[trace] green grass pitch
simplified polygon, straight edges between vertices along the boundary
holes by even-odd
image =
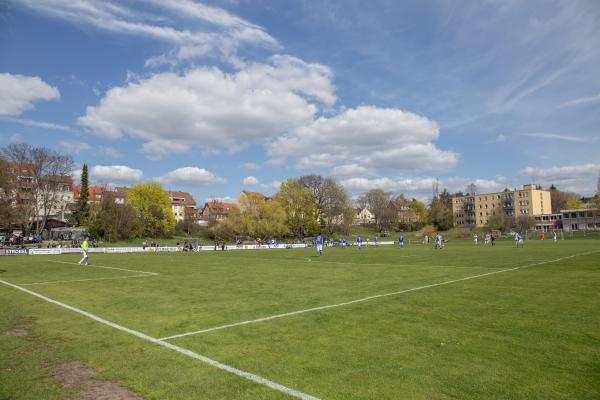
[[[76,266],[80,255],[1,257],[0,279],[101,318],[302,393],[321,399],[600,399],[600,240],[527,241],[524,249],[516,249],[511,241],[501,241],[494,247],[469,242],[452,243],[441,250],[421,245],[325,249],[325,256],[317,258],[313,249],[107,255],[90,254],[91,268]],[[98,371],[102,379],[118,381],[145,399],[293,399],[290,395],[102,323],[8,285],[0,284],[0,399],[64,399],[65,391],[53,377],[52,366],[62,361],[79,360]],[[23,336],[2,334],[27,321],[29,333]],[[210,330],[179,337],[174,335]]]

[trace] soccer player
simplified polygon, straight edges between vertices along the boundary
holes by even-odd
[[[363,241],[361,236],[358,236],[357,239],[357,244],[359,249],[361,249],[362,245],[362,243]]]
[[[399,242],[400,248],[403,248],[404,244],[404,237],[402,234],[399,239]]]
[[[556,244],[557,240],[557,234],[555,230],[553,233],[553,240]]]
[[[516,233],[515,236],[516,247],[518,248],[520,246],[522,249],[524,244],[524,243],[523,239],[519,233]]]
[[[545,233],[543,230],[540,235],[540,238],[543,242],[545,238]]]
[[[478,235],[475,233],[473,237],[474,239],[474,244],[477,245],[478,243]]]
[[[87,237],[85,237],[84,240],[81,245],[81,250],[83,254],[83,255],[82,259],[77,263],[80,265],[88,266],[88,259],[89,243]]]
[[[374,245],[377,247],[379,244],[378,237],[376,234],[374,237]]]
[[[323,236],[320,234],[319,234],[316,239],[317,254],[318,256],[322,256],[323,254]]]

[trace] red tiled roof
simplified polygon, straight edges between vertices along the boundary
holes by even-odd
[[[177,191],[167,191],[167,193],[173,204],[174,203],[182,203],[186,205],[187,206],[196,206],[196,203],[191,194],[187,192]]]

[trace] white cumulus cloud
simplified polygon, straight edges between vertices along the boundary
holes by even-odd
[[[93,181],[97,183],[129,183],[141,181],[143,177],[143,170],[132,168],[128,166],[120,165],[96,165],[91,168],[90,174]]]
[[[236,199],[230,196],[222,196],[218,197],[210,197],[205,199],[205,202],[210,202],[214,201],[226,203],[236,203]]]
[[[443,179],[439,179],[428,176],[422,177],[404,177],[398,178],[382,177],[374,178],[354,177],[341,180],[340,183],[350,192],[354,194],[368,191],[375,188],[379,188],[397,194],[401,193],[411,197],[415,197],[423,199],[432,197],[434,183],[438,185],[441,192],[445,188],[451,193],[455,193],[464,190],[471,182],[477,186],[479,193],[501,191],[506,185],[504,178],[490,179],[473,179],[462,177],[450,177]]]
[[[182,75],[174,73],[161,73],[146,79],[130,82],[126,86],[110,89],[97,106],[87,107],[86,115],[80,117],[78,123],[100,136],[113,139],[127,135],[144,141],[143,151],[155,159],[174,152],[182,152],[192,148],[236,150],[253,143],[261,143],[268,138],[310,123],[318,108],[311,100],[330,106],[336,100],[330,80],[328,68],[318,65],[304,63],[297,59],[281,57],[274,59],[271,65],[255,64],[233,74],[227,74],[216,68],[196,68]]]
[[[372,173],[372,171],[365,167],[357,164],[344,164],[334,167],[332,170],[332,175],[340,177],[345,176],[359,176],[368,175]]]
[[[540,167],[528,167],[521,170],[520,173],[522,176],[529,177],[535,183],[547,186],[553,184],[562,190],[567,190],[590,195],[594,193],[596,189],[596,181],[600,175],[600,164],[596,163],[586,163],[586,164],[559,166],[553,166],[544,168]]]
[[[248,176],[243,179],[243,185],[257,185],[259,182],[257,178],[253,176]]]
[[[245,169],[252,170],[259,170],[261,166],[256,163],[248,162],[249,163],[245,163],[241,166],[244,167]]]
[[[205,186],[211,184],[221,183],[225,182],[225,179],[217,176],[203,168],[193,167],[189,166],[176,169],[165,174],[157,178],[158,181],[162,183],[169,184],[191,186]]]
[[[7,73],[0,73],[0,116],[17,116],[34,107],[34,103],[38,101],[44,101],[55,100],[60,98],[59,90],[55,87],[51,86],[38,77],[25,76],[21,75],[14,75]]]
[[[74,154],[78,154],[83,151],[91,150],[91,146],[89,144],[81,142],[61,140],[61,141],[57,142],[61,149],[69,153]]]
[[[380,108],[371,106],[362,106],[355,109],[348,109],[333,118],[321,117],[309,125],[298,128],[270,143],[267,148],[269,155],[274,158],[299,157],[298,167],[306,169],[312,165],[319,167],[332,166],[341,160],[367,168],[391,168],[414,171],[425,170],[438,170],[452,167],[458,163],[458,157],[454,152],[438,149],[432,142],[439,137],[439,128],[435,122],[413,113],[397,109]]]

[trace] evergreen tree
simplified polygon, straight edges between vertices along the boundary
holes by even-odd
[[[444,191],[440,194],[435,193],[429,207],[429,218],[432,223],[437,226],[438,229],[443,230],[447,230],[453,228],[452,200],[452,196],[445,188]]]
[[[77,226],[81,226],[86,225],[89,221],[89,216],[90,212],[88,202],[89,191],[88,178],[88,169],[87,164],[84,164],[82,170],[80,188],[79,197],[77,200],[73,214],[72,220]]]

